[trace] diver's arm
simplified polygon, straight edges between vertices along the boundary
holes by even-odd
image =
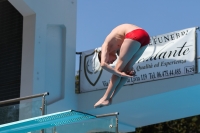
[[[102,45],[101,56],[101,67],[107,71],[117,76],[122,77],[133,77],[131,76],[126,74],[126,73],[118,71],[110,66],[108,63],[109,63],[109,59],[108,46],[105,44]]]

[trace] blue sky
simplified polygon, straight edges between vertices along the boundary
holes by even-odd
[[[101,46],[105,38],[115,26],[125,23],[131,23],[139,26],[143,28],[152,36],[153,36],[192,27],[200,26],[200,0],[164,0],[105,0],[77,0],[77,26],[76,47],[76,51],[79,52],[89,50]],[[76,65],[76,71],[78,68]]]

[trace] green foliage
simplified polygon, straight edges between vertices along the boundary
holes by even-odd
[[[80,77],[79,76],[79,72],[77,72],[77,74],[75,76],[75,93],[78,94],[80,93],[80,81],[79,83]]]
[[[200,116],[198,116],[200,115],[196,116],[180,119],[166,122],[152,125],[147,126],[143,127],[137,128],[135,133],[200,133]]]

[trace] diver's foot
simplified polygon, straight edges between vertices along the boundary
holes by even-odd
[[[101,107],[110,105],[110,100],[111,99],[107,100],[101,98],[94,106],[94,108],[101,108]]]

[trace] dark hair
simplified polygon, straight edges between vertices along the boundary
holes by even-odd
[[[98,57],[100,64],[101,62],[101,51],[99,51],[98,53]]]

